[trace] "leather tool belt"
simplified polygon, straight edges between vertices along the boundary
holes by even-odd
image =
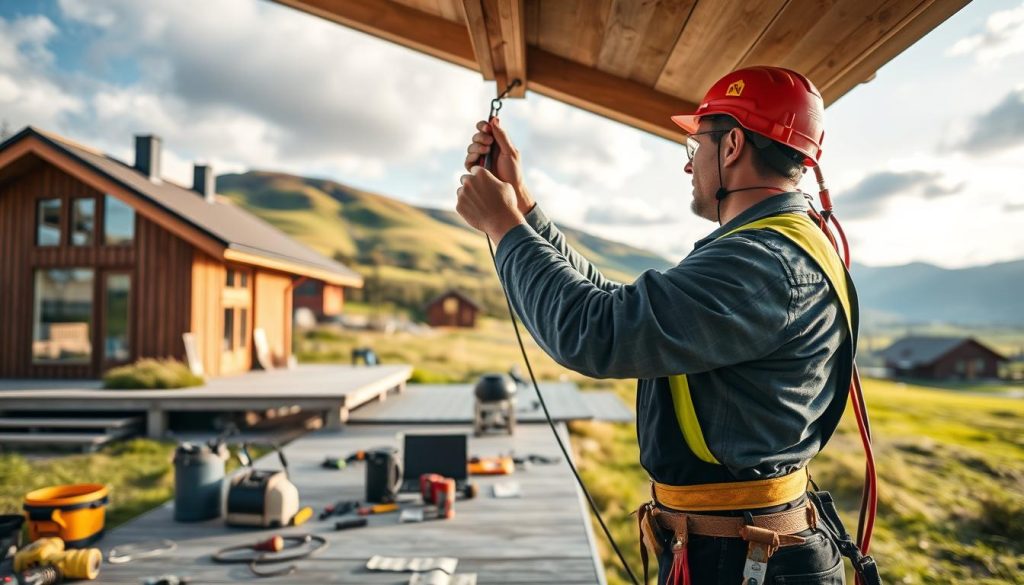
[[[803,468],[786,476],[765,480],[692,486],[669,486],[652,483],[652,500],[638,509],[638,520],[642,540],[640,550],[644,571],[644,581],[647,581],[649,551],[658,557],[663,551],[665,542],[671,544],[673,560],[668,579],[669,585],[690,585],[687,547],[690,535],[696,535],[725,538],[742,538],[748,542],[748,552],[744,570],[744,585],[759,585],[763,583],[769,558],[781,547],[803,544],[805,539],[796,534],[818,526],[818,512],[809,500],[804,506],[776,513],[757,515],[746,514],[742,517],[696,514],[680,509],[717,510],[761,508],[793,501],[801,497],[806,491],[807,471]]]

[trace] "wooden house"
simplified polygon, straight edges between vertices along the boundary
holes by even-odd
[[[456,290],[449,290],[436,297],[425,305],[425,311],[428,324],[432,327],[456,327],[471,328],[475,326],[475,319],[480,310],[480,306],[470,298]]]
[[[999,377],[999,366],[1007,361],[1006,357],[970,337],[907,337],[897,341],[881,352],[887,369],[896,377],[904,377],[945,380],[993,379]]]
[[[293,288],[308,280],[334,287],[362,285],[362,277],[342,264],[324,257],[242,209],[215,195],[212,169],[196,164],[192,189],[160,179],[160,139],[153,136],[136,136],[134,165],[125,164],[103,153],[29,126],[0,145],[0,378],[97,378],[108,368],[144,357],[187,358],[183,334],[191,333],[188,351],[209,376],[246,372],[255,366],[257,353],[275,365],[285,365],[291,354]]]
[[[311,311],[317,320],[340,315],[344,307],[344,290],[342,286],[317,280],[306,280],[295,288],[293,298],[294,309],[305,308]]]

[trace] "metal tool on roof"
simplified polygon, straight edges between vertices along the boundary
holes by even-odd
[[[514,434],[516,418],[516,402],[517,384],[514,380],[499,373],[484,374],[474,388],[475,403],[474,410],[474,436],[480,436],[491,430],[505,432],[510,435]]]
[[[0,576],[0,584],[5,585],[55,585],[63,582],[63,575],[58,567],[51,565],[46,565],[11,574]]]
[[[243,444],[239,452],[239,459],[246,468],[231,481],[231,485],[228,492],[226,522],[233,526],[274,527],[302,524],[312,515],[312,508],[300,508],[298,490],[288,477],[288,463],[281,448],[274,447],[282,464],[283,470],[269,470],[253,468],[247,445]]]
[[[343,500],[327,506],[320,514],[317,518],[321,521],[335,515],[340,516],[348,514],[358,509],[361,504],[359,501],[345,501]]]

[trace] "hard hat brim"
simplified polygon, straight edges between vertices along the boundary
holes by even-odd
[[[688,134],[692,134],[696,132],[699,124],[699,116],[695,115],[677,115],[671,116],[671,120],[681,128]]]

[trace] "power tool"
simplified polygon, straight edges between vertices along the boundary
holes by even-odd
[[[96,548],[72,550],[65,550],[65,544],[62,539],[55,537],[48,537],[39,539],[21,549],[15,554],[14,563],[15,572],[20,573],[39,567],[53,566],[65,577],[69,579],[94,579],[98,577],[103,554]]]
[[[245,443],[239,451],[239,459],[246,469],[233,478],[228,492],[226,521],[228,525],[260,527],[266,528],[302,524],[312,515],[312,508],[300,508],[298,490],[288,477],[288,465],[283,451],[275,446],[275,450],[278,454],[283,470],[264,470],[252,468],[252,461]]]

